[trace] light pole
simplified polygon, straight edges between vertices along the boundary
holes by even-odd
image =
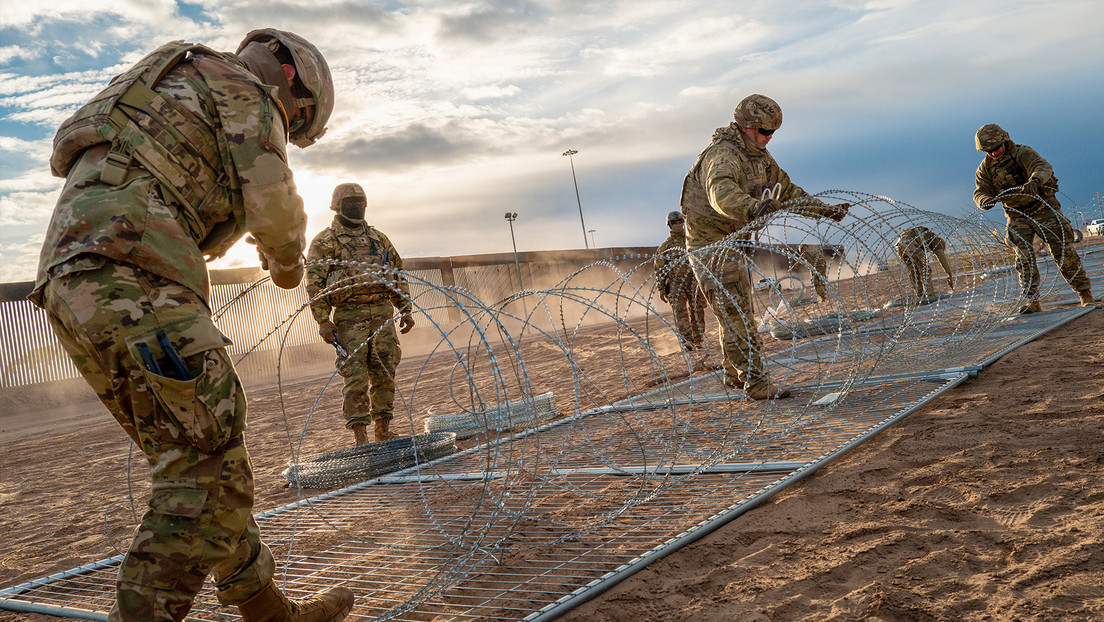
[[[569,157],[576,194],[582,228],[584,236],[584,245],[588,250],[590,247],[587,240],[587,230],[585,226],[577,182],[573,164],[573,155],[577,154],[578,150],[568,149],[561,155]]]
[[[594,235],[596,231],[596,229],[591,229],[587,231],[590,235],[590,241],[591,247],[597,248],[596,247],[595,237]]]
[[[519,284],[519,291],[524,289],[522,281],[522,274],[520,269],[520,265],[517,252],[516,243],[514,234],[513,223],[516,219],[518,215],[516,212],[505,212],[505,218],[509,223],[515,263]]]

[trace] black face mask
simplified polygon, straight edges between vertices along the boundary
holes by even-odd
[[[350,197],[341,200],[339,207],[339,213],[345,221],[355,224],[363,223],[366,206],[366,199],[359,197]]]

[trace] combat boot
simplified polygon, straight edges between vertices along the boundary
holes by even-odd
[[[1081,306],[1095,306],[1096,303],[1090,290],[1088,289],[1078,291]]]
[[[1041,311],[1041,306],[1039,300],[1033,300],[1028,303],[1021,306],[1017,311],[1018,314],[1025,314],[1036,313]]]
[[[337,622],[344,620],[353,607],[354,596],[351,590],[345,587],[335,587],[316,595],[300,600],[290,600],[277,588],[275,582],[269,582],[264,588],[237,605],[242,617],[243,622]]]
[[[398,434],[389,431],[389,424],[391,419],[389,418],[377,418],[375,421],[375,441],[380,442],[392,439],[399,438]]]
[[[762,380],[745,389],[748,397],[755,400],[781,399],[788,398],[791,394],[789,389],[781,385],[776,384],[767,380]]]
[[[364,445],[368,443],[368,436],[365,424],[355,424],[352,429],[354,434],[356,446]]]

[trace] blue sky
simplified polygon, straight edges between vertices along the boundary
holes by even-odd
[[[232,52],[246,31],[268,26],[292,30],[316,43],[330,62],[338,95],[326,137],[306,151],[289,146],[290,160],[308,211],[310,236],[330,222],[329,195],[338,182],[359,181],[369,194],[369,221],[385,231],[405,257],[510,251],[506,210],[520,214],[514,226],[519,250],[578,248],[584,244],[569,161],[560,154],[571,147],[586,224],[599,246],[655,245],[665,236],[664,215],[676,208],[682,179],[715,128],[729,123],[735,103],[750,93],[766,93],[781,103],[786,121],[769,148],[794,181],[812,193],[835,189],[885,195],[922,209],[960,215],[972,210],[973,173],[982,155],[974,151],[973,134],[983,123],[1000,122],[1016,141],[1031,145],[1052,163],[1061,184],[1063,205],[1072,219],[1101,217],[1095,197],[1104,191],[1104,4],[1098,0],[1017,2],[938,0],[731,1],[443,0],[416,2],[237,1],[65,0],[33,4],[4,0],[0,16],[0,282],[32,280],[44,231],[62,182],[49,174],[50,140],[61,121],[131,63],[164,41],[181,38]],[[243,243],[212,267],[255,265],[254,250]]]

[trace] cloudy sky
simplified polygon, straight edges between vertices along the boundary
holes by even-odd
[[[308,211],[310,236],[329,223],[328,201],[335,183],[359,181],[369,194],[369,217],[407,257],[510,251],[506,211],[519,213],[514,226],[519,251],[583,247],[584,241],[567,149],[579,150],[573,159],[585,224],[599,247],[657,244],[665,236],[664,214],[676,208],[682,179],[715,128],[727,124],[736,103],[749,93],[766,93],[781,103],[786,120],[769,149],[796,182],[812,193],[836,189],[888,196],[920,208],[956,215],[972,210],[973,173],[980,158],[972,142],[977,127],[997,121],[1019,142],[1033,146],[1055,166],[1066,211],[1075,220],[1095,217],[1104,183],[1104,4],[1097,0],[866,0],[451,0],[170,2],[166,0],[0,0],[0,282],[32,280],[44,231],[62,182],[49,174],[50,142],[59,123],[117,74],[161,43],[179,38],[232,52],[248,30],[269,26],[293,31],[318,44],[333,70],[338,101],[325,138],[305,151],[289,146],[291,163]],[[253,249],[241,244],[213,268],[256,264]]]

